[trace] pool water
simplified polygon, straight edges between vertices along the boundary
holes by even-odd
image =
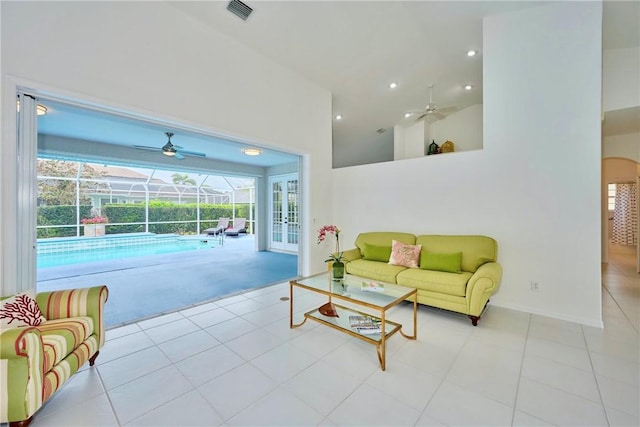
[[[213,240],[185,239],[158,239],[157,241],[141,240],[138,244],[133,244],[129,241],[121,243],[117,241],[113,244],[102,247],[86,245],[86,241],[75,244],[65,245],[64,250],[54,251],[38,250],[37,261],[37,269],[68,265],[111,260],[179,252],[199,250],[208,250],[217,245]]]

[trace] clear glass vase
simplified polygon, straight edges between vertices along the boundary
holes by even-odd
[[[332,276],[334,280],[344,279],[345,267],[343,262],[342,262],[333,262],[332,269]]]

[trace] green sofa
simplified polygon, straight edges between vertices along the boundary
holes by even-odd
[[[503,269],[497,262],[497,242],[490,237],[466,235],[415,235],[407,233],[393,232],[368,232],[359,234],[355,242],[356,248],[344,252],[346,272],[350,274],[390,283],[416,288],[418,303],[466,314],[476,326],[491,296],[499,289]],[[388,264],[388,255],[391,251],[392,239],[408,245],[421,245],[420,265],[416,268]],[[451,268],[451,259],[456,267]]]

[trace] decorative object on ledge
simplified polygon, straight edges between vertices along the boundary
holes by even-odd
[[[442,145],[440,149],[440,153],[443,153],[454,152],[454,144],[452,141],[448,140],[442,144]]]
[[[432,140],[432,142],[428,147],[427,155],[432,155],[441,153],[440,152],[440,147],[435,142],[435,140]]]

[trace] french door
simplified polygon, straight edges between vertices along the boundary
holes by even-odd
[[[291,252],[298,252],[299,226],[299,182],[297,173],[288,175],[274,176],[269,178],[270,194],[270,243],[270,248]]]

